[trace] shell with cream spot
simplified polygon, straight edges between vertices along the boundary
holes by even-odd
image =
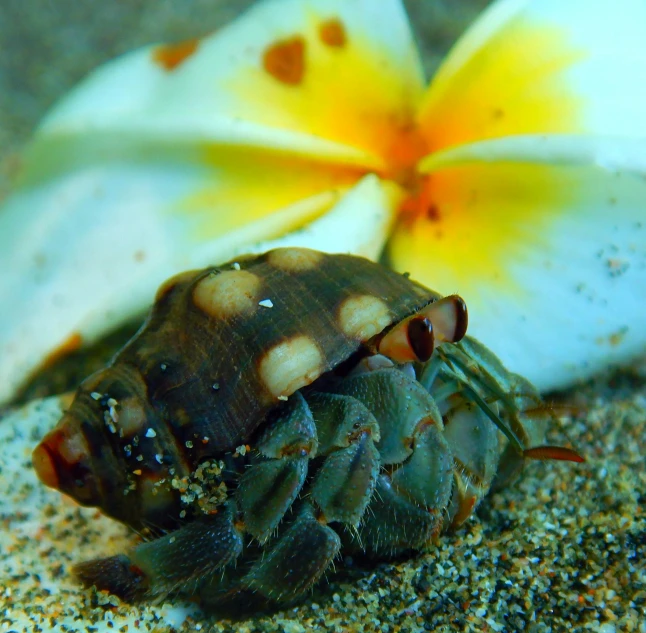
[[[99,506],[104,512],[136,528],[150,523],[163,527],[180,513],[180,493],[165,482],[190,477],[201,462],[248,443],[269,413],[296,392],[347,360],[375,335],[438,299],[439,295],[401,275],[362,258],[345,255],[331,255],[299,248],[281,249],[202,270],[179,274],[162,285],[144,328],[117,355],[110,366],[87,379],[80,387],[70,409],[38,449],[39,462],[50,483],[86,504]],[[54,437],[79,437],[90,449],[75,462],[59,463],[56,451],[45,454]],[[128,500],[124,504],[124,489],[128,490]],[[76,487],[86,479],[83,491]],[[269,297],[271,308],[262,303]],[[118,402],[111,410],[107,402]]]

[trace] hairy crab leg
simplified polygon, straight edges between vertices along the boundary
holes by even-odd
[[[230,505],[214,516],[188,524],[162,537],[136,546],[129,554],[87,561],[75,566],[74,571],[83,584],[88,587],[94,585],[100,589],[106,589],[121,598],[131,602],[146,597],[165,596],[192,583],[196,587],[205,580],[234,562],[243,550],[243,536],[235,522],[233,509]]]
[[[332,393],[312,393],[307,399],[322,439],[320,452],[327,457],[311,485],[311,497],[321,512],[319,519],[328,522],[342,522],[356,529],[361,521],[367,506],[373,494],[380,467],[380,455],[375,445],[380,439],[380,430],[376,419],[361,402],[353,398]]]
[[[244,588],[261,594],[272,601],[290,601],[296,599],[313,586],[340,552],[341,544],[338,534],[326,524],[319,521],[310,505],[306,503],[299,515],[266,556],[256,561],[241,582]]]
[[[308,473],[308,462],[316,453],[318,440],[315,423],[311,413],[302,396],[297,391],[286,405],[260,440],[257,446],[258,456],[242,476],[238,485],[236,496],[244,518],[244,529],[261,543],[267,542],[300,492]]]

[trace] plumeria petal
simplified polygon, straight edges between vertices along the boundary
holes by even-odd
[[[300,135],[319,140],[319,148],[327,157],[361,163],[370,168],[384,168],[385,149],[399,142],[400,128],[410,127],[425,85],[421,66],[403,7],[398,0],[385,0],[377,5],[371,0],[275,0],[258,4],[237,21],[201,41],[144,48],[115,61],[96,71],[45,119],[41,132],[47,135],[85,134],[97,130],[140,130],[192,137],[213,142],[276,147],[270,133],[281,129],[279,148],[320,156],[315,145],[309,148]],[[319,139],[328,139],[327,148]],[[286,134],[292,132],[292,143]]]
[[[467,142],[518,134],[579,133],[638,136],[646,136],[646,122],[643,113],[646,103],[646,93],[639,88],[646,80],[646,4],[641,0],[567,0],[502,0],[495,3],[461,39],[449,55],[430,85],[419,113],[418,120],[431,151]]]
[[[430,153],[418,163],[418,180],[411,196],[406,200],[387,251],[390,263],[444,293],[460,292],[467,300],[471,312],[470,331],[490,345],[510,368],[526,375],[542,389],[561,387],[617,361],[624,361],[646,351],[643,304],[646,285],[642,223],[646,220],[644,179],[646,121],[642,115],[646,101],[646,4],[641,0],[587,2],[583,0],[503,0],[494,4],[454,48],[428,89],[418,115],[419,130]]]
[[[554,295],[570,296],[568,275],[552,280],[544,273],[544,260],[557,269],[567,256],[561,231],[582,234],[577,286],[598,283],[588,261],[591,250],[618,224],[612,248],[629,248],[627,227],[637,224],[643,156],[637,139],[645,137],[643,81],[646,73],[646,7],[642,0],[569,0],[498,0],[460,41],[425,94],[418,56],[399,0],[270,0],[254,7],[238,21],[205,39],[143,49],[98,69],[45,119],[28,154],[21,187],[0,214],[0,264],[17,274],[0,282],[0,298],[10,307],[0,332],[0,402],[53,349],[93,338],[147,304],[159,280],[174,272],[280,244],[302,244],[333,250],[349,250],[375,257],[399,211],[386,255],[392,263],[442,292],[459,291],[468,298],[476,328],[515,370],[523,370],[521,357],[540,356],[546,332],[533,322],[553,315],[528,299],[551,286]],[[612,358],[626,358],[625,330],[618,317],[595,309],[575,326],[568,318],[553,317],[565,338],[586,340],[580,347],[562,346],[571,368],[551,373],[538,362],[526,373],[542,386],[561,385]],[[609,304],[627,293],[622,281],[599,285],[601,298]],[[589,341],[612,337],[614,353],[591,352]],[[531,311],[532,316],[511,341],[503,336]],[[639,250],[633,249],[628,269],[639,271]],[[501,299],[499,311],[491,310],[491,294]],[[561,304],[570,317],[578,302]],[[604,205],[614,199],[612,224]]]
[[[442,150],[428,156],[421,160],[418,168],[420,172],[429,174],[452,167],[478,163],[510,162],[543,164],[553,166],[593,165],[611,172],[620,172],[640,176],[646,174],[646,137],[642,138],[556,134],[549,135],[519,135],[470,143]]]
[[[343,182],[314,167],[266,160],[262,176],[223,164],[220,170],[179,169],[171,165],[108,165],[74,171],[65,177],[23,191],[8,201],[0,218],[0,266],[11,273],[0,277],[0,296],[5,307],[0,313],[0,393],[7,395],[51,350],[90,341],[115,325],[143,310],[149,304],[159,283],[177,271],[224,260],[253,242],[270,238],[298,229],[331,208],[343,193]],[[226,206],[218,233],[210,222],[210,210]],[[25,215],[31,210],[39,212],[33,222],[25,222]],[[182,207],[182,213],[173,213],[175,207]],[[268,209],[275,212],[263,219]]]
[[[286,243],[378,255],[400,199],[400,188],[364,174],[394,172],[407,158],[406,134],[424,89],[421,67],[404,12],[398,0],[381,1],[378,7],[370,0],[275,0],[257,5],[231,25],[204,40],[144,48],[99,68],[46,117],[27,153],[20,187],[0,212],[0,266],[11,273],[0,278],[0,402],[8,397],[30,372],[53,354],[92,340],[148,306],[160,281],[178,271],[228,259],[240,252]]]
[[[393,228],[394,218],[392,211],[402,201],[404,194],[399,187],[388,181],[382,181],[374,175],[366,176],[336,204],[333,209],[297,232],[288,234],[284,237],[251,245],[246,251],[261,253],[273,248],[284,247],[302,246],[330,252],[350,252],[374,260],[378,259]]]
[[[430,194],[436,205],[432,214],[400,225],[390,245],[391,258],[415,277],[442,280],[439,290],[448,293],[458,290],[468,299],[471,333],[488,343],[508,365],[546,390],[588,376],[613,362],[626,361],[646,352],[646,339],[644,335],[646,295],[646,140],[561,135],[512,137],[481,142],[446,150],[424,161],[423,167],[430,171]]]

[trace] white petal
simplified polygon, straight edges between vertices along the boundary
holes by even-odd
[[[642,89],[646,81],[646,3],[641,0],[501,0],[492,5],[479,21],[463,36],[440,69],[429,88],[418,116],[432,150],[468,142],[517,134],[574,133],[607,135],[646,136],[646,92]]]
[[[646,3],[642,0],[570,0],[566,2],[551,0],[534,2],[529,5],[525,19],[551,29],[561,29],[574,50],[579,51],[579,59],[568,68],[563,69],[563,82],[581,103],[582,117],[581,128],[583,132],[608,135],[646,136],[646,120],[643,114],[646,106],[646,93],[643,89],[646,78]]]
[[[569,166],[582,165],[597,166],[609,172],[621,172],[634,175],[646,175],[646,138],[640,138],[555,134],[543,135],[518,135],[470,143],[442,150],[426,157],[419,163],[419,172],[430,173],[456,166],[477,163],[511,162]]]
[[[226,200],[231,213],[195,208],[181,220],[170,214],[167,222],[158,221],[159,208],[181,198],[199,185],[206,187],[204,205],[209,205],[208,185],[196,178],[197,172],[138,168],[102,169],[83,171],[42,189],[36,188],[9,200],[0,217],[0,267],[12,273],[0,276],[0,295],[4,307],[0,314],[0,400],[10,397],[13,390],[53,352],[95,340],[111,328],[147,309],[160,282],[180,271],[223,261],[245,252],[258,252],[279,245],[300,245],[338,252],[353,252],[375,258],[382,248],[392,222],[392,214],[401,196],[398,188],[369,175],[344,198],[344,188],[325,188],[325,173],[315,169],[313,173],[283,169],[265,174],[267,183],[241,183]],[[280,206],[274,213],[255,219],[252,212],[273,201]],[[35,207],[41,210],[39,222],[24,223],[25,214]],[[281,208],[282,198],[296,186],[296,201]],[[216,187],[214,209],[220,192]],[[205,234],[211,239],[199,240]]]
[[[424,87],[421,67],[403,8],[398,0],[381,0],[377,5],[371,0],[275,0],[258,4],[233,23],[176,55],[172,52],[187,46],[149,47],[119,58],[96,71],[48,116],[40,131],[41,137],[80,134],[98,130],[156,130],[163,135],[170,129],[214,141],[267,145],[272,128],[291,131],[295,149],[303,151],[299,133],[335,142],[339,151],[363,155],[370,165],[380,154],[374,151],[386,140],[383,129],[396,119],[403,125],[412,117]],[[274,46],[293,41],[302,44],[302,72],[290,76],[290,48],[285,48],[284,66],[273,72],[265,59]],[[343,39],[326,44],[325,25]],[[170,69],[159,61],[166,56],[182,60]],[[283,68],[286,80],[279,79]]]
[[[470,330],[492,347],[513,370],[524,373],[542,388],[562,387],[617,362],[627,362],[645,350],[643,309],[645,281],[643,224],[646,122],[646,3],[642,0],[503,0],[495,1],[452,50],[425,95],[418,120],[431,154],[421,161],[422,187],[398,225],[388,251],[394,263],[442,291],[463,293],[472,313]]]
[[[598,170],[592,169],[580,177],[579,186],[588,187],[590,198],[557,219],[541,236],[546,248],[528,249],[517,262],[509,264],[508,274],[524,285],[524,291],[516,296],[486,301],[481,297],[474,308],[471,332],[491,345],[508,367],[530,379],[543,391],[565,387],[621,364],[628,364],[646,355],[646,221],[643,207],[646,191],[643,181],[622,175],[618,183],[614,174],[599,175]]]
[[[350,253],[376,260],[382,252],[394,221],[394,211],[402,197],[401,189],[391,183],[380,181],[375,175],[367,175],[351,190],[327,213],[297,232],[278,239],[254,245],[249,251],[261,253],[273,248],[299,246],[312,248],[332,253]]]
[[[0,267],[8,273],[0,276],[0,297],[4,308],[0,312],[0,401],[8,396],[55,349],[68,347],[72,341],[87,343],[148,307],[159,283],[176,272],[225,260],[250,244],[297,229],[329,209],[339,198],[342,190],[326,188],[315,173],[311,182],[311,194],[301,196],[302,190],[293,192],[296,203],[280,197],[289,193],[291,183],[306,184],[306,176],[292,181],[287,172],[267,174],[268,182],[254,191],[253,182],[245,193],[243,183],[225,197],[230,210],[223,214],[218,205],[218,189],[213,195],[213,205],[209,210],[209,187],[214,186],[199,171],[138,167],[112,167],[81,170],[57,181],[17,194],[8,200],[0,216]],[[186,199],[187,194],[203,188],[205,199],[181,217],[163,210]],[[253,219],[262,211],[274,210],[272,214]],[[31,222],[25,221],[31,212],[35,216]]]
[[[562,387],[606,369],[609,365],[629,362],[646,353],[646,163],[646,140],[558,135],[511,137],[448,149],[424,160],[423,167],[430,175],[430,197],[433,202],[434,216],[398,225],[389,249],[397,269],[410,271],[412,276],[444,293],[459,292],[465,298],[470,312],[469,332],[491,347],[511,370],[523,374],[544,390]]]

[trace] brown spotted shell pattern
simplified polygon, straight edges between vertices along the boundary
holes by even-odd
[[[362,551],[384,555],[421,547],[442,529],[462,523],[489,488],[498,469],[507,475],[517,471],[527,456],[576,459],[572,450],[540,446],[550,415],[529,383],[505,370],[493,354],[470,338],[457,345],[466,330],[466,309],[459,297],[444,298],[410,279],[364,259],[300,249],[280,249],[172,278],[159,289],[151,316],[107,368],[83,381],[68,412],[34,451],[33,463],[42,481],[138,530],[147,529],[151,538],[126,555],[86,562],[76,569],[81,579],[131,600],[176,592],[200,595],[203,604],[214,605],[252,597],[262,602],[286,602],[302,597],[341,552]]]

